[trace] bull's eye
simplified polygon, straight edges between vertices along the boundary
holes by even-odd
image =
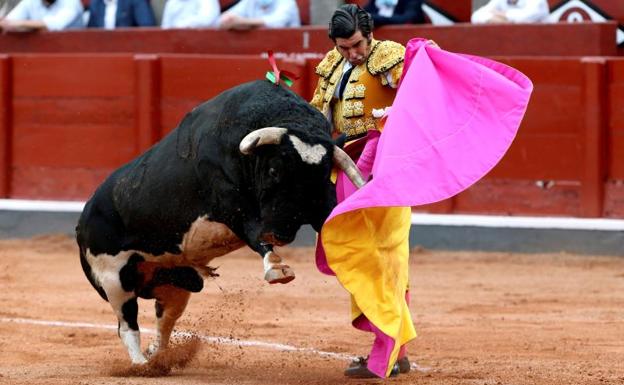
[[[272,167],[270,169],[269,167],[268,173],[271,178],[276,178],[278,177],[278,173],[276,169]]]

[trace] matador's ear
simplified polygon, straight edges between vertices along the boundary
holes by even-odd
[[[338,147],[342,149],[344,146],[344,145],[346,142],[347,135],[344,133],[342,133],[334,139],[334,144]]]

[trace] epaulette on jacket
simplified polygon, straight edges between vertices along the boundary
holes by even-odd
[[[398,43],[391,41],[381,41],[374,45],[367,61],[367,70],[373,75],[377,75],[389,70],[398,64],[404,61],[405,47]]]
[[[336,69],[343,59],[339,52],[335,48],[328,52],[323,60],[319,64],[316,68],[316,73],[323,78],[329,78],[334,71]]]

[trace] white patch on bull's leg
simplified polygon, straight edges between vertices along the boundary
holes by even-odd
[[[122,291],[119,275],[120,270],[126,265],[130,257],[135,252],[131,251],[123,251],[115,255],[103,254],[93,255],[89,249],[87,249],[85,255],[87,261],[91,268],[91,273],[94,281],[106,291],[108,296],[108,290],[115,291],[117,287]]]
[[[304,162],[310,164],[320,164],[323,157],[327,152],[326,148],[320,144],[310,145],[304,142],[297,137],[293,135],[289,135],[289,137],[294,146],[295,149],[298,153]]]
[[[122,309],[123,309],[123,305],[132,300],[136,301],[136,298],[133,293],[124,292],[120,285],[119,290],[106,290],[109,301],[118,318],[119,326],[119,336],[127,350],[133,364],[143,364],[147,362],[147,360],[141,351],[140,342],[140,331],[132,329],[129,325],[129,321],[135,322],[138,329],[138,324],[136,321],[137,314],[132,314],[129,316],[133,319],[128,320]]]
[[[117,316],[119,324],[119,336],[127,350],[133,364],[143,364],[147,362],[147,360],[141,351],[140,342],[140,331],[132,329],[129,325],[129,321],[135,322],[138,329],[138,324],[136,321],[137,314],[132,314],[129,316],[133,319],[128,320],[122,309],[123,309],[123,305],[132,300],[136,301],[136,298],[133,293],[124,292],[120,285],[119,290],[105,290],[109,299],[109,302]]]
[[[270,283],[270,284],[281,283],[283,284],[292,281],[295,277],[294,271],[287,265],[283,264],[281,257],[274,253],[270,251],[265,254],[263,259],[264,269],[265,274],[264,279]]]
[[[124,315],[122,308],[129,301],[136,298],[134,292],[128,292],[124,290],[121,284],[119,273],[122,268],[126,265],[129,259],[134,252],[130,251],[124,251],[114,255],[102,254],[95,256],[87,249],[85,256],[91,268],[91,273],[94,280],[105,292],[109,302],[118,319],[119,325],[119,336],[127,350],[132,362],[136,364],[142,364],[148,362],[140,350],[140,331],[131,329]]]
[[[121,324],[119,330],[121,340],[126,347],[128,351],[130,357],[133,364],[143,364],[147,363],[147,360],[141,351],[140,346],[140,332],[130,329],[125,322]]]

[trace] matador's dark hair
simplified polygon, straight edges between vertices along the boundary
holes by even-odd
[[[370,39],[370,35],[373,28],[373,20],[370,14],[359,6],[354,4],[346,4],[339,7],[334,13],[330,21],[328,35],[335,42],[337,38],[341,38],[348,39],[359,30],[366,39]]]

